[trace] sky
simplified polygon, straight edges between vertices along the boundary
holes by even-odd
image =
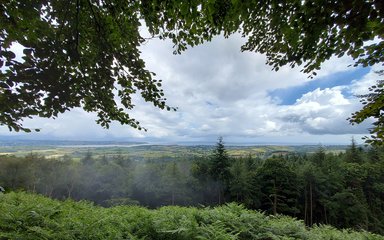
[[[163,79],[163,88],[166,95],[168,105],[179,108],[176,112],[161,110],[146,102],[138,96],[133,97],[136,107],[129,113],[149,131],[140,131],[114,122],[108,130],[96,124],[96,114],[84,112],[81,108],[72,109],[55,119],[32,118],[24,120],[24,127],[41,128],[39,133],[22,133],[10,132],[6,126],[0,126],[0,136],[10,138],[69,140],[86,140],[137,141],[163,143],[190,143],[215,142],[220,135],[228,143],[269,144],[349,144],[352,138],[361,143],[361,138],[367,134],[372,120],[359,125],[350,125],[346,118],[363,106],[355,96],[366,93],[369,86],[373,85],[378,78],[375,71],[379,70],[378,66],[367,68],[348,67],[354,62],[350,57],[332,58],[323,64],[313,80],[300,71],[300,66],[292,69],[288,66],[280,68],[277,72],[267,65],[265,56],[254,52],[241,52],[240,47],[245,40],[236,35],[226,39],[220,35],[208,43],[189,49],[180,55],[173,55],[172,42],[153,39],[141,46],[142,56],[146,62],[147,69],[157,74],[156,79]]]

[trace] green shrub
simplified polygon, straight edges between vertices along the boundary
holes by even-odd
[[[0,239],[57,239],[62,240],[93,239],[159,239],[170,240],[193,239],[260,239],[264,240],[283,239],[384,239],[384,237],[366,232],[358,232],[350,230],[338,230],[329,226],[316,226],[312,228],[306,228],[303,222],[284,216],[267,216],[262,213],[246,209],[241,205],[233,203],[213,208],[202,208],[170,206],[152,210],[137,206],[120,206],[109,208],[98,207],[88,202],[75,202],[71,200],[61,201],[53,200],[42,196],[20,192],[11,192],[0,196]]]

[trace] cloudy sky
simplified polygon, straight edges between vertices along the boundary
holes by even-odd
[[[361,106],[355,95],[365,93],[370,85],[374,84],[378,77],[374,72],[378,68],[359,68],[347,67],[354,62],[348,57],[332,59],[324,63],[316,78],[310,79],[297,68],[282,67],[278,72],[272,71],[270,66],[265,64],[265,57],[260,54],[239,51],[244,40],[237,36],[226,39],[218,37],[211,42],[188,50],[180,55],[172,55],[172,43],[158,40],[151,40],[142,47],[143,56],[146,61],[148,69],[156,73],[158,78],[163,80],[163,86],[169,105],[177,107],[178,112],[169,112],[155,108],[138,97],[134,98],[137,107],[130,114],[149,130],[145,132],[115,123],[108,131],[95,123],[95,114],[87,113],[78,108],[59,116],[56,120],[35,118],[24,122],[26,127],[41,128],[41,132],[28,134],[9,132],[7,127],[0,125],[0,135],[36,139],[89,140],[128,140],[171,143],[192,142],[215,142],[218,136],[223,136],[225,141],[229,143],[284,144],[348,144],[352,137],[361,142],[360,138],[368,133],[369,122],[356,126],[350,125],[346,119]]]

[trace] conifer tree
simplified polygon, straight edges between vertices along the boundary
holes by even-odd
[[[229,180],[230,176],[229,167],[230,167],[229,156],[226,150],[224,145],[223,138],[219,137],[215,148],[210,160],[210,168],[209,172],[212,177],[216,182],[216,188],[218,192],[218,203],[221,204],[223,200],[223,196],[228,189]]]

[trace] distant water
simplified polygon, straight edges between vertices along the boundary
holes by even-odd
[[[108,141],[74,141],[52,140],[33,140],[7,139],[0,139],[0,146],[6,146],[10,147],[17,146],[44,146],[67,147],[131,147],[145,145],[149,144],[146,142],[140,142]]]
[[[155,145],[166,146],[215,146],[217,142],[211,141],[194,141],[174,142],[166,141],[162,142],[158,141],[151,142],[129,141],[81,141],[59,140],[38,140],[8,139],[4,139],[0,138],[0,146],[3,147],[26,146],[50,146],[68,148],[94,148],[105,147],[103,148],[114,147],[129,148],[134,147]],[[224,145],[230,147],[239,147],[262,146],[319,146],[319,144],[307,143],[296,143],[274,142],[238,142],[224,141]],[[340,146],[340,144],[326,144],[322,146],[330,146],[334,145]]]
[[[117,147],[127,148],[141,146],[153,145],[148,143],[144,143],[142,144],[87,144],[69,145],[57,145],[57,147],[68,148],[100,148]]]

